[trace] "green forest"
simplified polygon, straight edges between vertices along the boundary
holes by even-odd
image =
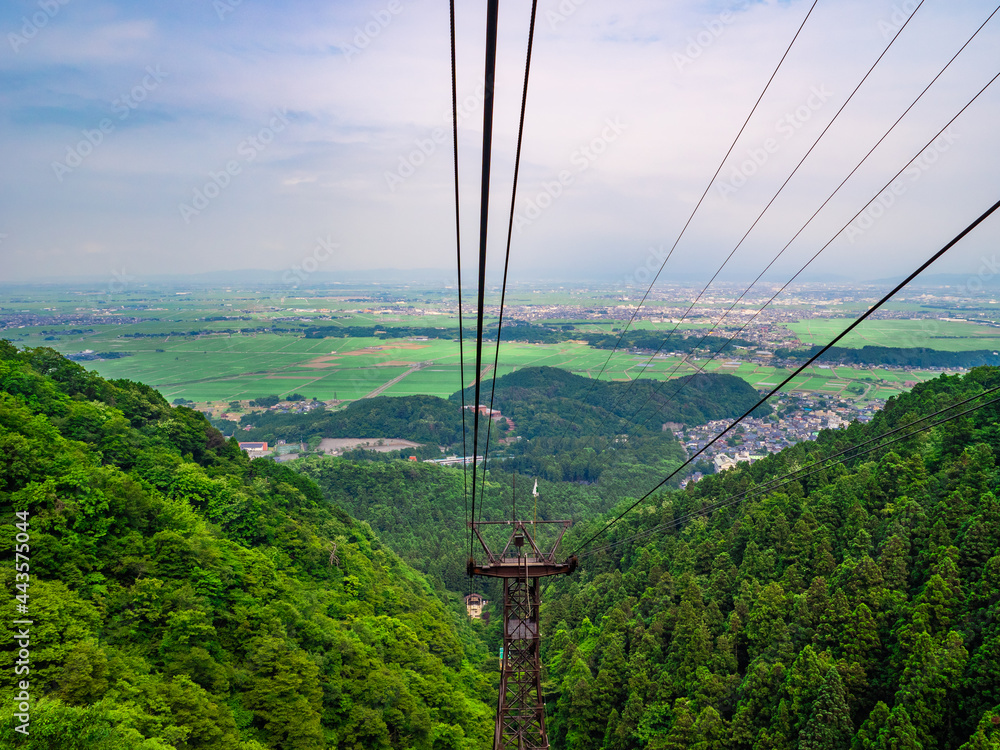
[[[479,669],[481,641],[458,608],[444,603],[421,575],[405,564],[364,523],[353,520],[303,476],[268,460],[250,461],[194,410],[170,406],[155,390],[130,381],[105,381],[47,349],[19,351],[0,341],[0,505],[3,509],[1,577],[8,596],[0,604],[5,623],[25,617],[15,613],[14,512],[28,513],[30,538],[29,616],[32,620],[30,673],[31,719],[29,736],[15,733],[12,675],[17,649],[9,626],[0,631],[0,669],[3,673],[0,747],[39,750],[234,750],[352,748],[484,748],[491,735],[493,689],[487,673]]]
[[[943,376],[889,402],[872,423],[823,433],[816,442],[802,443],[769,458],[652,498],[599,540],[574,576],[547,585],[543,605],[543,662],[548,668],[545,691],[554,748],[627,750],[643,748],[887,750],[891,748],[960,748],[974,750],[1000,747],[1000,511],[995,451],[1000,441],[1000,409],[992,405],[841,465],[815,469],[772,492],[754,488],[1000,385],[1000,369],[982,368],[965,377]],[[409,562],[456,591],[466,584],[459,561],[447,560],[461,507],[461,475],[403,462],[366,466],[343,461],[312,459],[301,466],[330,495],[367,520]],[[540,482],[542,519],[573,518],[578,524],[563,545],[568,552],[601,527],[612,504],[623,505],[641,483],[603,489],[598,483]],[[485,518],[503,517],[511,502],[511,476],[494,467],[484,495]],[[518,476],[520,502],[530,503],[530,476]],[[706,515],[702,511],[746,492],[749,498]],[[486,632],[491,648],[501,643],[496,628]]]
[[[459,470],[400,460],[374,463],[314,457],[296,463],[295,468],[317,482],[326,497],[376,529],[379,537],[405,561],[428,576],[435,586],[457,593],[468,593],[469,580],[466,574],[468,531],[466,527],[465,478]],[[611,510],[623,491],[634,484],[638,467],[625,466],[618,471],[610,471],[595,485],[539,480],[538,520],[576,520],[596,518]],[[504,520],[510,516],[514,489],[524,511],[533,516],[535,512],[531,476],[513,476],[493,467],[484,484],[476,514],[479,520]],[[671,469],[679,465],[681,461],[676,459],[664,465]],[[652,473],[648,472],[647,485],[651,486]],[[486,583],[478,580],[476,584],[481,589]]]
[[[643,748],[883,750],[950,748],[981,750],[1000,747],[1000,512],[996,453],[1000,445],[1000,410],[994,405],[913,436],[881,451],[733,503],[724,500],[1000,384],[1000,369],[982,368],[965,377],[943,376],[891,401],[872,423],[823,433],[817,442],[801,443],[756,464],[733,469],[652,499],[602,537],[575,576],[554,581],[544,593],[543,658],[548,667],[547,698],[552,746],[571,750]],[[566,541],[570,549],[596,527],[591,522]]]
[[[490,462],[476,516],[496,520],[509,517],[515,496],[520,516],[574,521],[561,549],[581,554],[577,572],[545,583],[542,610],[544,690],[551,747],[564,750],[998,750],[1000,740],[1000,403],[919,431],[925,417],[1000,386],[1000,369],[984,366],[965,376],[942,376],[890,400],[871,422],[829,432],[760,461],[654,494],[607,531],[602,528],[684,459],[678,443],[629,419],[626,390],[533,368],[497,380],[496,403],[523,437],[502,461]],[[286,465],[247,457],[196,411],[170,405],[148,386],[125,380],[107,381],[47,349],[21,350],[0,342],[0,501],[4,554],[0,574],[10,595],[0,608],[8,623],[14,620],[16,512],[30,518],[31,734],[15,734],[12,681],[0,686],[0,747],[117,750],[396,748],[490,748],[495,707],[500,623],[469,622],[459,599],[473,585],[496,603],[496,587],[466,577],[469,472],[417,462],[311,457]],[[736,416],[755,402],[724,379],[706,379],[685,406],[693,420]],[[456,397],[429,402],[372,399],[351,426],[413,416],[416,429],[427,429]],[[11,630],[0,633],[0,669],[11,676],[17,651]],[[870,452],[823,463],[862,443]],[[583,434],[565,433],[577,410]],[[637,437],[614,442],[623,422]],[[878,436],[899,429],[892,446]]]

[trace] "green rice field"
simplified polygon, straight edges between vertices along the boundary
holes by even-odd
[[[162,291],[111,300],[98,292],[60,290],[0,300],[2,313],[45,317],[79,315],[88,322],[21,325],[7,328],[2,334],[20,346],[49,346],[67,355],[88,351],[128,353],[127,357],[82,362],[85,366],[108,378],[126,378],[151,384],[171,400],[182,398],[201,404],[222,404],[274,394],[281,396],[296,393],[326,401],[347,401],[374,395],[428,394],[445,397],[461,388],[458,341],[441,339],[305,338],[299,333],[253,331],[274,327],[299,329],[314,323],[326,326],[374,326],[387,331],[393,326],[457,328],[449,291],[412,292],[404,304],[373,288],[334,295],[287,296],[266,290],[204,290],[189,292]],[[641,355],[595,349],[575,340],[554,344],[502,343],[496,374],[493,370],[494,347],[487,345],[482,355],[485,378],[522,368],[545,365],[562,368],[589,378],[626,381],[641,377],[656,379],[678,378],[700,371],[733,374],[760,389],[770,389],[789,374],[786,370],[725,357],[684,361],[677,357]],[[869,321],[841,345],[923,346],[947,350],[1000,348],[1000,328],[960,321],[896,319]],[[865,400],[890,396],[939,373],[813,366],[786,388]],[[621,305],[611,294],[595,295],[588,300],[577,293],[559,291],[542,294],[514,290],[511,303]],[[824,343],[848,324],[848,318],[809,318],[787,324],[805,343]],[[573,323],[583,333],[610,333],[624,326],[623,320],[577,320],[553,317],[538,322]],[[467,325],[464,383],[473,383],[474,351]],[[674,323],[638,320],[633,328],[669,331]],[[684,329],[706,325],[705,319],[694,317],[679,326]]]
[[[967,351],[985,349],[1000,350],[1000,327],[971,322],[933,319],[909,320],[890,319],[866,321],[840,342],[837,346],[852,348],[860,348],[867,345],[905,348],[922,347],[945,351]],[[825,344],[848,326],[851,321],[845,318],[825,319],[816,318],[787,324],[804,344]]]
[[[71,342],[59,341],[55,348],[67,353],[83,350],[132,352],[132,357],[83,363],[107,378],[125,378],[152,384],[169,399],[184,398],[200,403],[253,399],[267,394],[287,395],[294,393],[322,400],[354,400],[378,392],[388,395],[428,394],[445,397],[458,390],[461,382],[457,341],[358,338],[344,339],[307,339],[288,334],[208,334],[196,337],[172,337],[148,339],[122,339],[106,335],[82,337]],[[502,343],[498,370],[500,375],[525,367],[546,365],[565,369],[586,377],[625,381],[641,377],[659,379],[682,377],[698,371],[733,374],[762,389],[772,387],[789,374],[785,369],[724,359],[683,361],[677,357],[647,357],[619,351],[608,361],[609,351],[593,349],[583,343],[565,342],[558,344]],[[849,386],[860,381],[865,387],[864,397],[881,397],[904,390],[904,383],[934,377],[938,373],[877,371],[847,367],[823,368],[814,365],[790,384],[798,390],[847,395]],[[473,383],[474,350],[466,346],[465,384]],[[492,377],[493,347],[484,348],[483,364],[486,377]]]

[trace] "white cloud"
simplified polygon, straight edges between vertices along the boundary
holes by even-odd
[[[69,6],[21,52],[0,57],[9,80],[0,91],[7,117],[0,121],[0,156],[9,167],[0,178],[0,228],[9,235],[0,249],[10,275],[23,278],[47,272],[27,259],[55,247],[66,248],[58,273],[104,273],[110,259],[142,272],[250,267],[282,268],[299,259],[316,235],[336,232],[339,267],[451,266],[453,251],[449,66],[446,7],[426,0],[400,0],[399,10],[373,35],[364,28],[384,17],[388,2],[266,5],[243,3],[220,22],[208,3],[185,4],[163,16],[140,5]],[[515,272],[529,277],[535,267],[600,268],[618,277],[645,258],[649,245],[671,244],[809,6],[805,1],[728,4],[546,0],[539,8],[519,194],[526,201],[562,170],[577,170],[573,157],[600,135],[609,117],[627,126],[532,225],[514,237]],[[726,179],[771,137],[781,144],[734,195],[710,194],[671,263],[678,272],[705,272],[731,249],[885,46],[881,23],[892,16],[893,2],[846,1],[819,5],[721,175]],[[982,3],[927,4],[742,248],[733,267],[753,273],[782,246],[990,11]],[[903,272],[923,249],[971,219],[977,206],[992,203],[998,94],[990,91],[955,125],[962,139],[880,222],[855,243],[838,242],[828,250],[829,267],[885,276]],[[794,260],[820,245],[994,73],[1000,32],[991,25],[865,166],[789,254]],[[497,259],[504,241],[530,3],[518,0],[502,7],[494,154],[491,238]],[[479,163],[483,21],[470,6],[459,5],[459,93],[470,105],[460,127],[465,245],[472,254],[477,233]],[[160,65],[170,75],[63,184],[55,182],[50,165],[111,109],[111,101],[136,84],[147,65]],[[177,206],[234,158],[242,169],[216,200],[188,226],[178,219]],[[241,144],[267,126],[275,108],[288,109],[290,124],[249,162],[240,153]],[[805,104],[813,87],[825,87],[833,94],[786,138],[777,122]],[[385,178],[412,165],[414,173],[390,191]],[[997,230],[986,226],[969,248],[996,242]],[[81,235],[103,250],[99,255],[82,248]],[[354,43],[359,31],[369,37],[363,49]]]

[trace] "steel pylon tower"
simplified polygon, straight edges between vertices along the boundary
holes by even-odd
[[[471,557],[468,566],[469,575],[503,578],[504,591],[503,618],[504,642],[499,696],[493,750],[549,750],[541,691],[540,636],[539,632],[540,578],[572,573],[577,563],[575,556],[562,563],[555,562],[555,551],[571,521],[505,521],[501,522],[474,522],[470,524],[487,557],[481,566]],[[505,524],[512,530],[501,552],[493,552],[481,532],[480,526]],[[545,553],[536,544],[536,527],[545,524],[560,525],[555,541]]]

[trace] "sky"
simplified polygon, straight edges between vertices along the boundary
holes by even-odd
[[[644,285],[667,258],[659,283],[709,278],[732,252],[721,278],[753,278],[787,245],[763,280],[783,282],[826,245],[807,273],[815,278],[878,279],[907,274],[1000,198],[1000,81],[988,87],[939,137],[935,136],[1000,70],[1000,12],[993,18],[837,193],[833,192],[996,7],[987,1],[917,0],[819,0],[720,172],[711,179],[807,13],[811,2],[690,2],[683,0],[539,0],[510,261],[512,280],[597,278]],[[362,270],[431,269],[453,284],[456,256],[447,3],[442,0],[169,0],[6,0],[0,11],[0,282],[40,282],[84,277],[128,285],[161,275],[262,269],[328,276]],[[531,2],[526,0],[502,0],[500,14],[488,253],[491,279],[502,271]],[[459,0],[457,11],[461,229],[465,284],[472,288],[478,250],[485,2]],[[999,273],[1000,215],[990,219],[931,270],[988,279]]]

